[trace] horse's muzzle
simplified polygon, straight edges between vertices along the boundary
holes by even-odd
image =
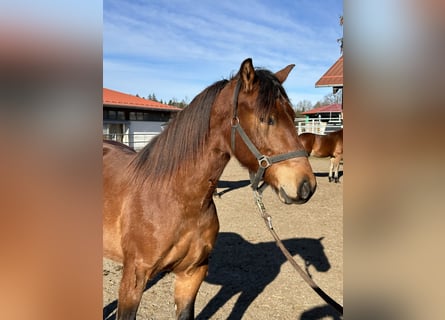
[[[306,202],[311,198],[314,193],[316,189],[316,184],[312,185],[311,184],[308,180],[303,180],[298,187],[296,196],[290,195],[286,192],[285,188],[281,187],[279,189],[279,195],[281,200],[286,204],[302,204]]]

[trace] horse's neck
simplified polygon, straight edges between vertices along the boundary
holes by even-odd
[[[230,147],[228,143],[230,134],[230,129],[225,131],[218,127],[212,131],[203,150],[196,158],[194,162],[189,162],[183,170],[181,170],[181,179],[190,186],[192,186],[197,190],[202,190],[202,192],[207,193],[214,190],[218,181],[230,159]]]
[[[214,183],[216,186],[216,183],[220,177],[223,171],[230,159],[230,154],[211,143],[210,143],[201,154],[197,157],[195,162],[190,164],[190,167],[185,170],[189,176],[184,178],[185,180],[189,180],[194,184],[205,185],[209,185],[209,183]]]

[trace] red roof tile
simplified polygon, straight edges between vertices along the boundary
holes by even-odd
[[[180,111],[181,109],[176,107],[160,103],[155,101],[142,98],[105,88],[103,88],[103,105],[114,106],[118,106],[130,108],[137,108],[150,109],[161,110],[176,111]]]
[[[343,87],[343,54],[326,72],[320,79],[316,82],[315,87]]]
[[[316,108],[303,112],[300,113],[302,114],[311,114],[324,113],[337,112],[341,112],[342,110],[342,106],[339,104],[333,104],[329,105],[323,106]]]

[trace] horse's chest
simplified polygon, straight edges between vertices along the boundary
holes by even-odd
[[[184,270],[193,265],[199,265],[207,259],[214,245],[216,237],[210,234],[206,235],[206,232],[200,233],[189,232],[177,238],[172,247],[168,251],[163,259],[162,264],[164,268],[174,270],[182,269]]]

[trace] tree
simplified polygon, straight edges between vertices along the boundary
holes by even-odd
[[[341,104],[342,102],[342,90],[338,90],[336,94],[332,93],[325,95],[323,99],[320,103],[320,106],[326,105],[337,104]]]
[[[312,106],[312,102],[308,100],[303,100],[301,101],[300,101],[296,104],[295,109],[298,112],[303,112],[309,110],[313,108]]]
[[[168,105],[175,106],[179,108],[183,109],[188,106],[188,102],[186,100],[187,98],[184,99],[180,102],[178,102],[176,98],[174,98],[169,100]]]
[[[153,94],[149,94],[147,98],[148,100],[157,101],[158,101],[156,97],[155,93],[151,93]]]
[[[343,51],[343,35],[341,38],[337,39],[337,41],[340,45],[340,51],[342,55]],[[342,28],[343,26],[343,15],[339,16],[339,24]]]

